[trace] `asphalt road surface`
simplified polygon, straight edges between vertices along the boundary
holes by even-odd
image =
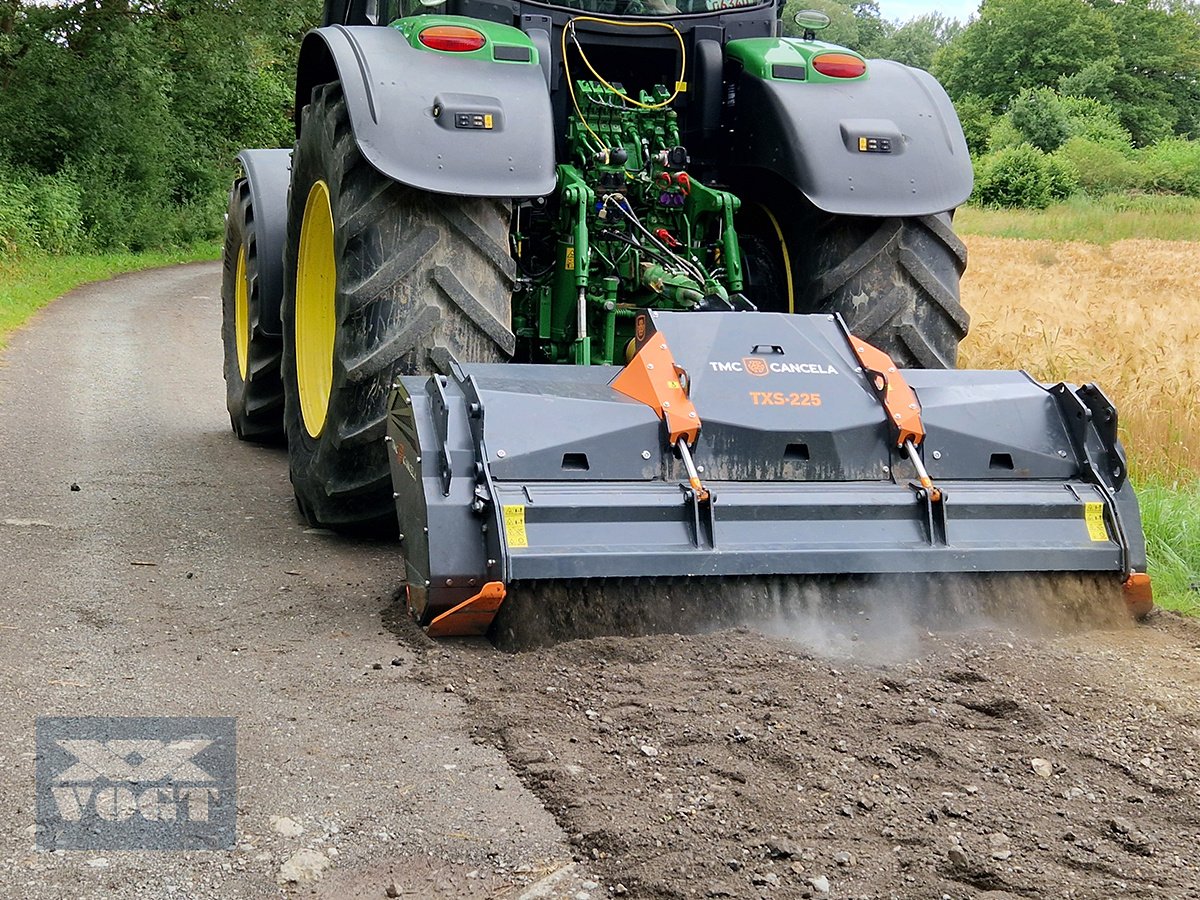
[[[262,898],[284,893],[380,897],[392,886],[403,896],[519,896],[532,888],[534,896],[571,896],[596,887],[571,862],[564,835],[496,749],[472,741],[460,697],[416,673],[423,651],[386,627],[401,571],[395,546],[354,543],[303,527],[295,511],[284,452],[239,443],[229,429],[221,377],[219,264],[206,263],[125,276],[75,291],[40,313],[0,355],[0,747],[0,894],[4,897]],[[230,851],[38,850],[34,808],[35,721],[44,716],[210,716],[237,719],[237,845]],[[328,865],[319,881],[280,885],[281,867],[304,849],[287,874]]]

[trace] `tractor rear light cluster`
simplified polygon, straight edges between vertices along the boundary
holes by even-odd
[[[814,69],[825,76],[837,78],[856,78],[864,74],[866,70],[866,62],[859,58],[845,53],[823,53],[813,57],[811,62]]]
[[[421,44],[432,49],[451,52],[471,52],[481,49],[487,42],[484,34],[472,28],[456,25],[433,25],[422,30],[418,36]]]

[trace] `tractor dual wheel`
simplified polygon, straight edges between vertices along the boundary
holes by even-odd
[[[833,216],[810,209],[806,215],[775,216],[763,201],[744,204],[738,220],[747,296],[762,310],[804,313],[839,312],[853,333],[885,351],[900,365],[913,368],[955,368],[958,346],[968,332],[969,316],[959,300],[959,283],[966,264],[966,247],[952,229],[948,214],[901,218]],[[791,209],[803,209],[803,200],[796,200]]]
[[[302,113],[301,131],[293,159],[281,314],[284,336],[283,369],[290,472],[298,506],[310,524],[342,531],[386,535],[395,531],[395,510],[384,438],[387,399],[397,376],[432,374],[449,353],[463,362],[498,362],[512,356],[511,297],[516,271],[508,246],[510,207],[506,201],[434,195],[395,183],[378,173],[363,157],[356,145],[340,83],[319,85]]]
[[[280,335],[267,333],[260,323],[259,254],[251,192],[247,179],[239,178],[232,188],[227,212],[223,259],[222,296],[222,332],[227,403],[232,428],[240,439],[265,443],[278,443],[284,439],[283,416],[283,387],[280,372],[282,341]]]
[[[853,333],[888,353],[900,366],[914,368],[955,368],[959,345],[967,334],[970,318],[960,301],[959,284],[968,259],[965,245],[952,230],[948,214],[903,218],[828,217],[813,236],[803,287],[807,311],[840,313]]]

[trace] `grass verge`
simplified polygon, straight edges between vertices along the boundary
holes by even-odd
[[[1176,610],[1189,615],[1200,615],[1200,512],[1200,479],[1184,482],[1172,482],[1158,475],[1135,482],[1141,510],[1156,604],[1161,607]]]
[[[217,259],[220,255],[220,245],[215,241],[182,249],[134,253],[116,253],[56,256],[44,254],[32,254],[0,259],[0,348],[5,347],[9,335],[41,307],[65,293],[83,284],[106,279],[118,274],[186,262]]]
[[[1143,238],[1178,241],[1200,241],[1200,199],[1168,195],[1111,195],[1099,198],[1077,197],[1043,210],[1021,209],[988,209],[972,206],[961,207],[955,215],[955,228],[961,233],[1009,238],[1075,241],[1105,245],[1121,240]]]

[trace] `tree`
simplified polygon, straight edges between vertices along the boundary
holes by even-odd
[[[92,244],[136,247],[206,237],[219,230],[222,197],[233,174],[235,153],[242,146],[284,146],[291,142],[292,79],[299,37],[320,13],[317,0],[72,0],[51,4],[33,0],[0,0],[0,149],[0,167],[61,197],[75,197]]]
[[[821,40],[857,49],[860,43],[859,36],[859,23],[853,11],[848,5],[837,0],[787,0],[784,7],[783,20],[784,34],[791,36],[801,36],[801,30],[794,20],[795,14],[801,10],[812,9],[825,13],[830,19],[830,25],[817,35]]]
[[[1022,89],[1056,85],[1061,77],[1076,74],[1095,61],[1117,55],[1117,35],[1106,17],[1082,0],[983,0],[977,19],[973,20],[958,38],[938,51],[933,61],[933,71],[953,97],[973,92],[990,102],[994,112],[1000,113]]]
[[[817,35],[821,40],[851,48],[867,56],[879,56],[894,28],[892,24],[882,19],[876,0],[855,0],[851,3],[840,0],[786,0],[783,17],[784,33],[790,36],[799,36],[801,31],[794,21],[795,12],[805,9],[814,9],[823,12],[830,17],[830,26]]]
[[[934,12],[913,18],[902,24],[883,40],[879,55],[908,65],[929,70],[936,52],[959,35],[963,29],[962,24],[955,19],[948,18],[940,13]]]
[[[1171,134],[1193,135],[1200,132],[1200,15],[1194,5],[1174,4],[1167,0],[995,0],[984,0],[978,18],[934,56],[933,70],[955,98],[971,93],[984,97],[996,113],[1002,113],[1023,90],[1040,87],[1056,88],[1061,95],[1091,98],[1112,106],[1136,143],[1144,146]]]
[[[1058,95],[1050,88],[1025,89],[1012,101],[1007,114],[1009,120],[1020,136],[1021,140],[1047,153],[1057,150],[1069,138],[1070,130],[1066,111]]]
[[[1109,22],[1118,38],[1118,48],[1107,87],[1084,94],[1112,105],[1139,145],[1149,144],[1175,133],[1196,135],[1200,124],[1200,17],[1195,6],[1170,6],[1150,0],[1094,0],[1096,6]]]
[[[996,118],[988,101],[976,94],[968,93],[955,98],[953,102],[961,123],[970,153],[975,157],[989,150],[990,136]]]

